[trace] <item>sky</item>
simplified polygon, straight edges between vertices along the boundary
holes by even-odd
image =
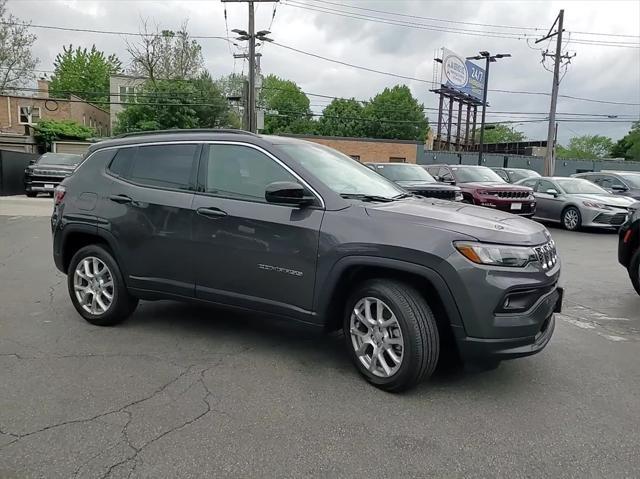
[[[385,88],[404,83],[426,108],[437,108],[437,96],[429,91],[434,75],[434,58],[442,46],[468,57],[482,50],[513,55],[491,64],[487,117],[488,121],[517,120],[514,115],[492,112],[549,112],[550,96],[494,92],[490,90],[551,92],[552,76],[541,63],[543,49],[555,50],[555,41],[536,45],[532,40],[547,33],[561,8],[565,10],[563,51],[574,55],[560,84],[560,94],[621,103],[609,104],[559,98],[557,111],[561,113],[611,115],[640,119],[640,48],[605,46],[602,42],[633,42],[640,46],[640,1],[460,1],[443,2],[420,0],[331,0],[327,4],[317,0],[283,0],[277,4],[274,17],[274,3],[256,3],[256,30],[270,29],[272,38],[281,44],[348,63],[427,81],[402,79],[352,68],[297,53],[274,44],[266,44],[258,50],[263,54],[261,71],[295,81],[305,92],[367,100]],[[142,19],[166,29],[176,29],[187,19],[191,35],[227,36],[233,28],[247,29],[247,3],[222,3],[217,0],[176,1],[164,0],[8,0],[7,7],[11,14],[32,24],[138,33]],[[119,35],[67,32],[32,28],[37,37],[33,52],[40,60],[39,69],[52,70],[54,57],[66,45],[96,47],[108,54],[115,53],[127,67],[126,39],[136,39]],[[205,66],[214,77],[247,71],[247,64],[233,58],[232,53],[242,53],[243,41],[237,47],[218,39],[201,39]],[[561,122],[558,131],[559,142],[565,144],[573,135],[600,134],[617,139],[625,135],[631,122],[601,123]],[[546,140],[547,123],[515,123],[530,140]],[[320,113],[327,100],[310,96],[313,111]],[[431,125],[438,119],[435,111],[427,110]],[[392,25],[384,22],[401,20],[405,25]],[[378,18],[377,22],[353,16]]]

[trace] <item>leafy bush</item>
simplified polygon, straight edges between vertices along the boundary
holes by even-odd
[[[80,124],[71,120],[64,120],[60,121],[54,120],[40,120],[34,127],[35,131],[34,136],[40,141],[50,143],[53,141],[66,139],[71,140],[85,140],[97,134],[94,129]]]

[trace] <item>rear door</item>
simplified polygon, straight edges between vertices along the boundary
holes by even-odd
[[[193,296],[195,286],[191,244],[192,236],[192,204],[194,196],[198,156],[201,146],[196,143],[168,144],[144,145],[121,148],[115,156],[108,170],[113,179],[110,195],[105,203],[104,215],[108,228],[115,238],[129,287],[164,292],[186,296]]]
[[[194,251],[197,257],[196,268],[196,296],[203,299],[222,302],[284,314],[304,314],[312,309],[319,232],[324,212],[319,199],[316,205],[303,207],[279,205],[265,202],[266,185],[276,181],[302,182],[272,155],[256,146],[247,144],[218,142],[207,145],[202,155],[199,179],[199,191],[194,198]]]

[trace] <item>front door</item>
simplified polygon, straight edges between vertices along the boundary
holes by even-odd
[[[194,238],[197,257],[196,270],[196,296],[211,301],[219,301],[281,314],[303,315],[312,309],[320,225],[324,214],[319,204],[303,207],[278,205],[265,202],[265,192],[267,184],[277,181],[300,182],[293,174],[266,152],[250,145],[225,143],[208,144],[202,156],[199,181],[202,192],[196,194],[194,201]]]
[[[113,180],[110,194],[105,204],[105,218],[108,222],[107,227],[116,239],[119,249],[118,254],[122,261],[129,287],[193,297],[195,285],[191,252],[192,204],[194,195],[198,154],[201,146],[197,144],[164,144],[121,148],[108,168]]]
[[[548,180],[540,179],[535,189],[534,195],[536,199],[536,217],[549,220],[556,221],[561,220],[562,209],[564,200],[560,196],[560,190],[558,186]],[[546,192],[550,190],[555,190],[558,192],[557,196]]]

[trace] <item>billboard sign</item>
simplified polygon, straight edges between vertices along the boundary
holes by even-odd
[[[485,70],[467,59],[443,47],[441,84],[458,92],[472,97],[482,102],[485,76]]]

